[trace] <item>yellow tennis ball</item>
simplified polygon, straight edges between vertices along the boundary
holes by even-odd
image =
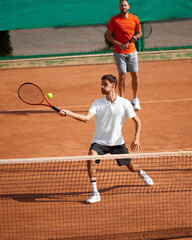
[[[53,94],[52,93],[48,93],[47,96],[50,100],[53,96]]]

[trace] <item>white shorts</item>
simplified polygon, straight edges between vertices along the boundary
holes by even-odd
[[[119,54],[114,52],[114,57],[118,71],[119,73],[134,72],[138,72],[138,53],[137,51],[129,54]]]

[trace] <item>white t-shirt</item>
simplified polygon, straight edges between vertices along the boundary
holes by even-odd
[[[133,118],[136,115],[133,108],[132,104],[127,99],[120,97],[119,98],[118,94],[116,100],[112,103],[105,98],[107,97],[94,101],[93,103],[89,110],[89,112],[95,116],[96,128],[95,134],[93,138],[92,143],[97,143],[102,145],[111,146],[121,145],[125,143],[125,142],[122,135],[122,127],[127,116],[127,114],[129,118]]]

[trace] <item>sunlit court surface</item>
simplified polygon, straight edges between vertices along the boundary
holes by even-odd
[[[165,156],[159,156],[136,158],[134,162],[140,165],[154,180],[154,186],[145,186],[135,173],[131,173],[124,167],[119,168],[114,160],[102,160],[97,167],[97,181],[101,196],[101,201],[91,205],[85,203],[91,192],[91,188],[87,171],[86,161],[76,161],[72,158],[68,161],[58,161],[58,157],[74,157],[87,155],[95,129],[94,119],[86,123],[80,122],[68,117],[62,117],[48,107],[26,105],[17,96],[17,88],[25,82],[31,82],[40,86],[46,95],[49,91],[53,94],[53,98],[49,100],[55,107],[68,109],[85,115],[93,101],[103,97],[100,90],[101,86],[101,77],[106,74],[118,75],[115,64],[85,65],[42,68],[0,70],[0,82],[1,96],[0,113],[1,131],[0,138],[1,160],[7,163],[0,165],[1,188],[0,192],[1,224],[0,239],[28,240],[33,239],[91,239],[166,239],[186,237],[192,237],[192,203],[192,158],[191,154],[192,118],[192,97],[191,92],[192,66],[192,60],[174,60],[170,61],[139,62],[139,69],[140,76],[139,95],[142,110],[137,113],[142,123],[141,137],[140,141],[144,153],[187,151],[187,154],[169,157]],[[134,132],[134,125],[128,117],[123,128],[123,133],[128,149],[133,138]],[[125,98],[132,100],[132,94],[130,76],[127,74]],[[25,159],[34,159],[29,163],[20,163],[6,164],[13,159]],[[45,158],[52,160],[43,162],[40,158]]]

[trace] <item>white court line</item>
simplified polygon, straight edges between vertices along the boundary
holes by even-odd
[[[141,104],[146,104],[161,103],[166,103],[177,102],[188,101],[192,101],[192,99],[168,99],[166,100],[154,100],[140,101]],[[62,108],[78,108],[85,107],[89,107],[92,105],[80,105],[78,106],[65,106]]]
[[[159,100],[152,100],[142,101],[139,103],[143,104],[147,104],[162,103],[166,103],[179,102],[183,102],[192,101],[192,99],[188,98],[190,99],[175,99]],[[0,110],[0,112],[15,112],[32,111],[49,110],[49,108],[40,106],[33,106],[33,108],[20,109],[4,110]],[[79,108],[85,108],[87,109],[83,111],[87,111],[88,107],[89,109],[91,105],[76,105],[72,106],[61,106],[57,108],[62,109],[70,109],[74,108],[78,110],[71,110],[73,111],[77,111],[79,110],[80,112]],[[50,112],[54,110],[50,109]]]
[[[188,101],[192,101],[192,99],[171,99],[169,100],[154,100],[156,101],[150,100],[141,102],[141,104],[145,104],[156,103],[162,103],[177,102]]]

